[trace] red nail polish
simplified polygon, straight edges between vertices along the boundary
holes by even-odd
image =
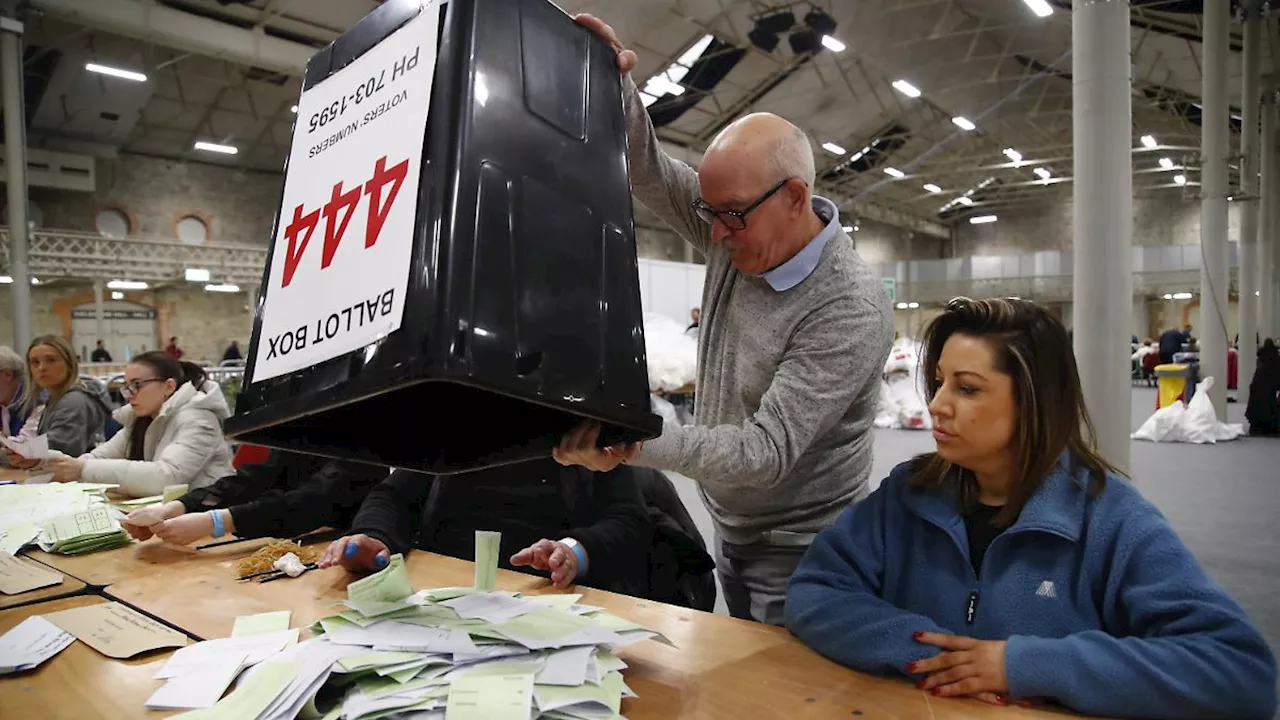
[[[918,664],[917,662],[912,662],[907,664],[906,668],[908,673],[915,673],[917,668]]]
[[[1008,699],[1003,695],[996,695],[995,698],[998,704],[1002,706],[1008,706]]]
[[[922,680],[917,683],[916,684],[917,689],[924,689],[925,683],[926,685],[927,680]]]
[[[913,633],[913,638],[918,640],[922,638],[924,634],[925,633],[921,631],[917,631]]]
[[[940,694],[940,690],[939,688],[935,688],[931,690],[930,689],[930,693],[935,696],[939,696]]]

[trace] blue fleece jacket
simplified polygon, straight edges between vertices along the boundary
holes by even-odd
[[[1127,480],[1110,475],[1101,494],[1092,496],[1084,490],[1085,471],[1070,473],[1064,461],[1040,484],[1015,523],[992,541],[976,578],[971,566],[966,532],[954,491],[909,490],[907,464],[899,466],[874,494],[845,511],[835,524],[820,533],[792,577],[785,606],[788,628],[817,651],[846,666],[871,673],[907,675],[906,665],[939,652],[912,639],[917,630],[1007,641],[1005,663],[1011,697],[1052,698],[1083,713],[1124,717],[1208,720],[1214,718],[1272,718],[1276,708],[1276,660],[1263,638],[1238,605],[1204,571],[1161,514]]]

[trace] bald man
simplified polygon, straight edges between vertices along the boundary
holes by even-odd
[[[555,453],[558,461],[604,471],[622,462],[676,471],[695,479],[715,524],[718,571],[730,612],[736,617],[781,625],[787,582],[815,533],[832,523],[849,504],[864,497],[872,460],[872,426],[878,403],[879,380],[893,336],[891,309],[881,281],[859,257],[832,201],[812,194],[815,172],[812,148],[804,132],[780,117],[760,112],[733,122],[711,143],[697,171],[662,151],[630,72],[636,55],[622,46],[611,29],[596,18],[580,14],[578,22],[596,32],[615,49],[623,79],[629,162],[634,195],[706,256],[694,426],[665,426],[660,438],[638,445],[597,449],[598,427],[586,424],[565,437]]]

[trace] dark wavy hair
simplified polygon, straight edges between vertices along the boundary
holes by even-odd
[[[198,391],[207,378],[205,371],[194,363],[178,360],[165,352],[156,350],[142,353],[133,357],[129,362],[144,365],[151,369],[157,379],[164,380],[172,379],[176,382],[175,390],[180,387],[186,382],[190,382]]]
[[[1062,324],[1044,308],[1019,298],[975,300],[964,297],[953,299],[925,331],[922,368],[928,402],[932,402],[941,385],[936,371],[944,345],[955,334],[986,340],[995,355],[996,370],[1012,378],[1018,416],[1013,441],[1015,460],[1007,504],[994,521],[1005,527],[1016,519],[1026,503],[1066,450],[1073,470],[1089,469],[1088,491],[1095,494],[1103,489],[1107,473],[1119,471],[1097,452],[1095,432],[1085,404],[1070,338]],[[914,459],[909,483],[916,489],[934,489],[957,486],[961,512],[967,516],[977,504],[978,490],[975,473],[948,461],[935,452]]]

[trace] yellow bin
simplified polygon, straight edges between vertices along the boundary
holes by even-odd
[[[1184,400],[1191,369],[1185,364],[1171,363],[1156,365],[1155,372],[1158,388],[1157,409],[1172,405],[1175,401]]]

